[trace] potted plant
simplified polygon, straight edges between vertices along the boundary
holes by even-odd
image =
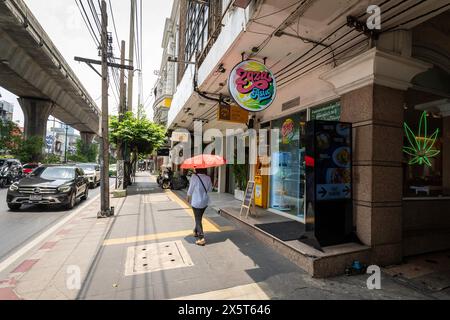
[[[233,165],[233,171],[235,178],[236,185],[235,194],[235,198],[238,200],[243,201],[245,194],[246,186],[248,179],[248,165],[244,164],[237,164]]]

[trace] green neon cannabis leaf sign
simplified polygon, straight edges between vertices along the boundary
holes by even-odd
[[[411,156],[412,157],[408,164],[412,165],[418,164],[421,165],[426,165],[430,167],[432,166],[430,160],[440,154],[440,151],[434,148],[439,132],[439,128],[430,136],[428,136],[428,127],[427,112],[423,112],[420,121],[419,126],[419,130],[416,136],[408,125],[409,124],[404,123],[404,127],[407,138],[409,142],[409,146],[403,148],[403,152]]]

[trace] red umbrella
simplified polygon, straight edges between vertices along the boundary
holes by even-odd
[[[227,162],[223,157],[215,155],[209,155],[203,154],[205,155],[199,155],[189,159],[185,160],[181,166],[181,169],[203,169],[207,168],[218,167],[226,164]]]

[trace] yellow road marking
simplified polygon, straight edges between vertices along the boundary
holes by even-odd
[[[188,236],[192,234],[192,230],[182,230],[178,231],[150,234],[146,235],[112,239],[105,240],[103,243],[103,246],[117,245],[134,243],[150,241],[172,238],[184,237]],[[205,218],[204,227],[204,232],[215,233],[235,230],[233,227],[227,226],[222,227],[211,221],[207,218]],[[186,211],[188,215],[194,218],[194,214],[192,209],[190,207],[189,209],[185,208],[188,203],[179,198],[176,194],[169,190],[166,190],[166,193],[169,199],[179,204]]]
[[[210,228],[215,231],[217,232],[224,231],[230,231],[235,229],[231,227],[222,227],[217,224],[209,219],[205,217],[205,225],[204,223],[205,228]],[[184,207],[189,204],[188,202],[181,199],[175,194],[170,190],[166,190],[167,193],[170,199],[177,203],[182,207]],[[194,214],[192,209],[191,208],[189,209],[185,209],[186,212],[193,218],[194,218]]]

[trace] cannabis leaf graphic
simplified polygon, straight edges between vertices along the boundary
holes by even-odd
[[[420,120],[419,127],[418,135],[416,136],[408,125],[405,122],[404,125],[405,133],[410,145],[409,147],[404,147],[403,150],[404,152],[412,157],[408,164],[412,165],[417,164],[421,165],[425,164],[430,167],[432,166],[430,159],[435,157],[441,152],[434,148],[439,132],[438,128],[432,135],[428,137],[428,129],[427,112],[423,112]]]

